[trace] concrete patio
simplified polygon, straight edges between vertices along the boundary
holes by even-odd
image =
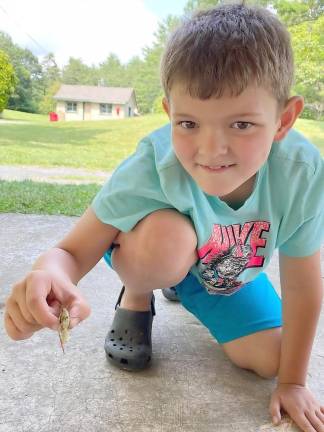
[[[107,363],[103,347],[104,339],[113,317],[115,301],[122,286],[116,274],[101,261],[79,284],[93,311],[89,318],[73,330],[64,355],[61,350],[57,333],[46,329],[36,333],[30,340],[15,342],[9,339],[3,328],[4,302],[13,284],[27,272],[38,255],[53,245],[72,227],[77,218],[58,216],[47,216],[12,214],[0,214],[0,255],[2,263],[0,273],[0,432],[227,432],[298,431],[295,427],[283,428],[265,427],[271,420],[268,414],[268,406],[270,394],[275,384],[274,380],[264,380],[249,372],[241,370],[232,365],[205,328],[179,304],[168,302],[160,292],[156,292],[156,305],[157,313],[153,325],[153,350],[154,360],[151,368],[143,372],[131,373],[117,369]],[[321,319],[312,355],[308,383],[318,398],[324,403],[324,310]],[[268,272],[275,286],[279,287],[277,257],[274,257]]]

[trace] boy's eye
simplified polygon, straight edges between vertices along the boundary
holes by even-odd
[[[233,125],[238,125],[233,127],[236,129],[244,130],[249,129],[252,125],[253,127],[253,123],[247,122],[240,122],[242,121],[233,123]]]
[[[192,121],[181,121],[178,123],[182,128],[187,129],[193,129],[195,127],[196,123]]]

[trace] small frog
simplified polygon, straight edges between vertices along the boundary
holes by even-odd
[[[68,310],[62,306],[61,311],[59,317],[59,327],[58,331],[61,345],[63,353],[65,353],[64,348],[64,344],[68,341],[69,337],[69,332],[70,318]]]

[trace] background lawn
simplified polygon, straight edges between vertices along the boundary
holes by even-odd
[[[113,171],[118,164],[135,150],[139,140],[155,129],[167,123],[169,118],[163,114],[157,114],[121,120],[68,122],[49,122],[46,116],[18,113],[10,111],[4,111],[4,118],[12,120],[24,120],[23,124],[0,124],[0,165],[32,165],[45,167],[56,166],[76,167],[96,170]]]
[[[32,114],[23,112],[8,110],[4,110],[3,115],[3,119],[7,120],[22,121],[33,122],[37,122],[48,123],[48,116],[39,114]]]
[[[29,114],[5,110],[4,119],[13,122],[0,124],[0,165],[26,165],[46,167],[62,166],[83,168],[93,170],[113,171],[120,162],[134,151],[140,139],[152,131],[167,123],[169,118],[163,114],[154,114],[130,119],[95,122],[58,122],[50,123],[47,116]],[[0,213],[7,212],[46,214],[59,214],[80,216],[89,205],[101,186],[96,184],[82,185],[68,185],[50,184],[27,181],[21,182],[15,181],[9,182],[0,180]],[[324,156],[324,122],[302,119],[297,121],[296,127],[316,145]]]
[[[134,151],[140,139],[152,131],[167,123],[169,118],[164,114],[154,114],[122,120],[115,120],[92,122],[49,122],[46,116],[21,113],[10,111],[4,111],[4,119],[23,120],[23,124],[0,124],[0,165],[33,165],[45,167],[56,166],[76,167],[88,169],[110,171],[114,170],[119,163]],[[297,121],[296,128],[308,137],[321,151],[324,156],[324,122],[302,119]]]
[[[97,184],[81,185],[62,185],[28,181],[0,181],[0,213],[46,214],[53,215],[57,215],[80,216],[90,204],[92,200],[101,187]]]

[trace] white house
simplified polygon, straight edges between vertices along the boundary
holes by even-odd
[[[56,101],[56,111],[60,120],[93,120],[120,119],[133,116],[138,115],[138,111],[134,88],[122,88],[95,86],[71,85],[62,85],[54,97]]]

